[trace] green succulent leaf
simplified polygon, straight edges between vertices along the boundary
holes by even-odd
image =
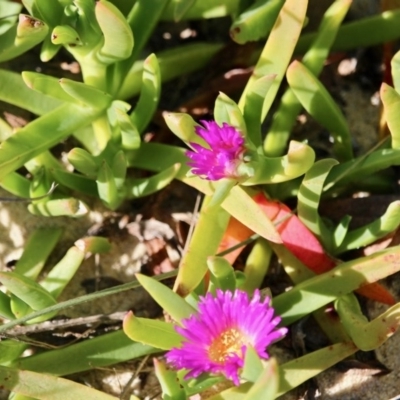
[[[266,37],[271,30],[275,22],[281,8],[284,3],[284,0],[271,0],[266,2],[265,0],[258,0],[236,18],[230,29],[230,36],[236,43],[243,44],[252,41],[256,41]]]
[[[206,197],[204,200],[192,237],[186,252],[181,261],[174,288],[178,293],[184,297],[194,290],[200,283],[204,277],[207,271],[207,263],[208,257],[213,256],[216,252],[227,226],[230,215],[218,205],[214,207],[207,207],[211,197]]]
[[[244,118],[240,109],[236,103],[226,95],[224,93],[220,93],[215,102],[214,113],[214,119],[221,127],[225,122],[234,127],[246,138],[247,130]]]
[[[48,27],[41,21],[29,15],[20,14],[18,24],[13,26],[0,36],[1,41],[0,56],[0,62],[8,61],[26,52],[44,40],[48,32]]]
[[[338,313],[342,323],[356,346],[363,351],[369,351],[374,350],[381,346],[384,342],[396,332],[399,327],[400,323],[399,315],[400,307],[399,303],[391,307],[376,318],[370,322],[363,314],[357,298],[353,295],[349,294],[341,297],[335,301],[335,308]]]
[[[384,113],[388,126],[390,130],[392,141],[392,148],[396,149],[400,149],[400,117],[399,113],[400,107],[400,94],[395,90],[383,82],[380,92],[382,101],[384,108]]]
[[[126,196],[128,199],[143,197],[154,193],[162,189],[168,185],[176,176],[180,169],[180,165],[179,163],[170,167],[159,173],[147,178],[127,179],[125,188]]]
[[[175,135],[183,141],[190,146],[191,143],[199,144],[204,147],[208,147],[207,143],[199,136],[195,132],[195,127],[198,125],[191,116],[185,113],[164,113],[163,116],[168,127]]]
[[[110,167],[104,160],[99,169],[98,175],[96,180],[98,191],[99,196],[103,203],[108,207],[112,209],[117,208],[121,200],[118,191],[114,175]]]
[[[101,0],[96,3],[95,10],[96,18],[104,37],[104,42],[97,55],[98,59],[105,64],[109,64],[126,59],[130,56],[133,48],[134,42],[132,31],[126,19],[116,6],[105,0]]]
[[[343,263],[336,267],[330,271],[302,282],[289,291],[277,296],[273,300],[273,305],[277,313],[282,316],[282,323],[286,325],[291,323],[335,300],[337,298],[370,283],[374,282],[397,272],[400,268],[396,260],[400,253],[400,246],[396,246],[391,248],[375,253],[373,255]]]
[[[296,43],[300,35],[305,19],[308,0],[287,0],[283,6],[276,21],[258,61],[238,104],[242,110],[247,95],[247,91],[252,87],[253,82],[265,76],[275,74],[276,77],[269,90],[264,100],[262,114],[263,121],[270,108],[278,90],[292,56]],[[285,42],[285,46],[281,45]],[[275,56],[279,53],[279,57]]]
[[[167,368],[164,362],[160,361],[155,358],[153,361],[154,365],[155,373],[159,382],[161,386],[163,395],[163,399],[167,399],[186,400],[187,398],[184,388],[180,384],[176,371],[171,370]]]
[[[2,143],[0,151],[0,180],[9,173],[14,171],[25,164],[29,160],[58,143],[79,127],[89,123],[95,119],[103,110],[82,107],[72,104],[65,104],[28,124],[21,129]],[[64,121],[61,126],[58,121]],[[52,132],[51,136],[47,132]]]
[[[385,11],[380,14],[363,18],[359,20],[346,23],[341,26],[332,47],[332,51],[346,51],[352,49],[363,47],[368,47],[383,43],[394,41],[400,37],[398,26],[400,22],[400,11],[399,9]],[[308,33],[301,36],[296,49],[296,53],[304,53],[310,46],[316,35],[315,33]]]
[[[83,45],[78,33],[69,25],[57,25],[53,30],[51,36],[51,40],[53,44],[58,45],[62,45],[69,46],[73,47]]]
[[[132,342],[121,329],[115,332],[109,333],[65,347],[40,353],[27,357],[16,359],[11,366],[19,369],[40,372],[52,375],[68,375],[79,372],[91,370],[97,367],[104,367],[152,354],[160,351],[159,349],[139,343]],[[62,364],[59,360],[63,360]]]
[[[161,79],[160,70],[157,58],[154,54],[152,54],[146,58],[143,65],[143,71],[142,82],[139,100],[135,108],[131,114],[130,117],[133,124],[141,134],[147,126],[156,110],[159,101],[161,89]]]
[[[189,317],[197,311],[192,307],[181,297],[166,286],[156,280],[141,274],[137,274],[136,277],[140,283],[144,288],[153,298],[175,321],[179,323],[183,319]]]
[[[373,243],[379,239],[384,237],[398,228],[400,224],[400,201],[395,201],[390,204],[384,214],[372,222],[354,230],[349,231],[343,240],[342,244],[337,248],[336,253],[341,253],[352,249],[356,249],[367,245]]]
[[[86,253],[76,246],[74,246],[68,250],[66,254],[49,272],[46,276],[40,283],[40,284],[47,292],[51,294],[53,298],[58,298],[67,285],[74,276],[77,270],[83,261]]]
[[[78,199],[74,198],[63,198],[61,199],[57,199],[40,202],[33,204],[33,203],[28,206],[28,209],[32,214],[37,215],[49,217],[62,216],[77,217],[81,217],[87,214],[89,210],[88,206],[82,201]]]
[[[394,86],[397,92],[400,93],[400,51],[398,51],[394,56],[391,61],[391,69],[393,81]]]
[[[179,347],[183,339],[174,329],[173,324],[162,321],[136,317],[132,312],[129,312],[125,318],[124,317],[123,329],[125,333],[131,340],[165,350],[169,350],[174,347]]]
[[[326,89],[309,69],[299,62],[295,60],[289,67],[287,73],[288,82],[295,95],[303,106],[311,115],[315,119],[329,130],[335,140],[334,145],[334,151],[337,158],[343,161],[347,161],[353,158],[351,141],[351,137],[347,123],[337,104],[333,100]]]
[[[62,232],[62,228],[51,227],[47,228],[37,228],[30,236],[24,247],[24,251],[15,266],[14,271],[28,278],[35,280],[38,276],[44,266],[47,259],[60,239]]]
[[[351,4],[350,0],[336,0],[323,15],[318,32],[309,48],[302,59],[302,63],[317,77],[320,73],[325,61],[329,54],[332,45],[342,22]],[[290,133],[296,121],[296,119],[301,110],[301,105],[292,90],[288,88],[280,100],[280,104],[278,109],[274,114],[272,123],[265,140],[264,150],[268,156],[280,156],[285,150]]]
[[[261,130],[260,123],[262,119],[262,109],[265,97],[275,78],[275,75],[267,75],[253,82],[247,91],[244,103],[243,115],[247,130],[248,139],[258,148],[260,153],[262,154],[261,143],[262,145]]]
[[[87,106],[95,108],[104,109],[108,107],[111,103],[111,96],[104,92],[94,87],[81,82],[77,82],[66,78],[61,78],[59,81],[60,86],[66,93],[79,102]]]
[[[219,43],[198,42],[179,46],[175,48],[157,52],[157,58],[159,65],[162,82],[167,82],[173,79],[190,73],[205,67],[216,53],[222,49],[223,45]],[[135,57],[133,62],[128,64],[125,79],[118,93],[117,98],[122,99],[128,99],[140,94],[144,64],[143,60],[137,62]],[[148,20],[139,15],[140,25],[145,25],[146,32],[148,28]],[[135,49],[138,48],[138,33],[135,32]],[[145,11],[150,8],[145,6],[147,0],[140,0],[145,4],[141,7]],[[162,0],[164,4],[167,1]]]
[[[96,177],[98,172],[98,165],[96,160],[94,156],[92,156],[89,152],[84,149],[80,148],[73,148],[67,155],[68,160],[76,170],[87,176],[92,177]]]
[[[243,185],[255,185],[269,183],[278,183],[294,179],[306,173],[313,165],[315,158],[314,150],[306,144],[300,142],[292,141],[289,144],[288,152],[285,156],[277,157],[268,157],[260,156],[256,162],[255,175],[244,182]]]
[[[34,310],[40,310],[50,306],[56,304],[56,301],[52,295],[40,285],[31,279],[15,272],[8,272],[0,272],[0,282],[13,294],[19,299],[26,303],[30,307]]]
[[[278,391],[279,378],[278,367],[277,363],[273,357],[272,359],[268,360],[265,367],[244,398],[246,400],[271,400],[275,399]]]
[[[229,262],[225,258],[213,256],[208,258],[207,262],[208,268],[211,274],[210,278],[211,284],[209,290],[210,292],[215,293],[216,289],[220,289],[224,291],[228,291],[228,290],[233,292],[236,288],[236,277],[233,268]]]
[[[305,226],[309,228],[318,238],[322,243],[327,251],[331,252],[334,250],[332,233],[329,228],[319,214],[318,209],[321,197],[323,193],[325,179],[333,167],[339,163],[333,159],[324,159],[316,162],[305,175],[298,193],[298,204],[297,206],[298,216]]]
[[[43,374],[0,366],[0,383],[5,389],[39,400],[50,400],[56,398],[60,400],[65,400],[73,398],[77,400],[91,399],[104,400],[117,400],[114,396],[96,390],[85,385],[79,384],[70,380]]]

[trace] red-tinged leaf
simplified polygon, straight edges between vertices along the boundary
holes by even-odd
[[[356,293],[373,300],[378,301],[385,304],[392,305],[396,304],[396,300],[394,298],[383,286],[376,282],[369,284],[364,286],[356,290]]]
[[[264,194],[260,192],[253,197],[255,201],[265,213],[274,223],[281,236],[283,244],[306,266],[316,274],[321,274],[330,270],[336,266],[338,262],[329,256],[325,251],[320,243],[317,239],[291,210],[284,204],[278,201],[268,199]],[[218,249],[219,253],[242,242],[250,238],[253,233],[249,228],[245,226],[232,217]],[[365,297],[391,305],[395,304],[395,300],[391,294],[377,282],[358,288],[357,292]],[[223,256],[232,264],[234,262],[244,247],[243,246]]]
[[[320,243],[317,239],[291,210],[287,206],[280,202],[268,199],[263,193],[259,193],[253,198],[264,211],[268,217],[272,219],[278,231],[281,235],[283,243],[299,260],[316,274],[320,274],[330,270],[337,264],[330,256],[326,254]]]

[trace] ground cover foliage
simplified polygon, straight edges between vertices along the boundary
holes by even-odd
[[[396,231],[400,223],[399,201],[395,198],[378,214],[375,209],[368,220],[358,224],[345,212],[332,212],[337,203],[364,194],[372,196],[397,193],[400,138],[400,55],[394,42],[400,37],[400,10],[385,3],[376,14],[353,17],[351,0],[334,0],[314,14],[308,0],[210,1],[180,0],[56,0],[0,1],[0,99],[6,112],[0,120],[0,184],[6,194],[2,202],[21,202],[28,212],[47,224],[30,230],[21,256],[13,266],[2,265],[0,300],[0,382],[10,399],[80,399],[145,398],[149,394],[131,385],[148,362],[159,382],[150,396],[181,400],[195,396],[216,399],[275,399],[338,363],[381,347],[397,330],[400,323],[398,299],[383,280],[400,270]],[[383,49],[375,63],[384,71],[374,74],[382,115],[372,146],[362,148],[325,75],[331,66],[370,46]],[[101,260],[117,250],[123,236],[110,234],[111,226],[144,242],[150,259],[126,282],[96,279],[87,294],[66,299],[69,286],[88,260]],[[291,333],[298,322],[312,319],[319,327],[321,346],[283,361],[274,356],[273,343],[291,349]],[[133,296],[132,288],[147,293],[140,314],[136,309],[68,319],[68,310],[81,304],[104,304],[114,295]],[[133,379],[118,392],[84,384],[78,375],[115,366],[128,361]],[[96,211],[103,215],[100,225],[71,240],[55,262],[52,255],[72,221],[82,220]],[[366,299],[387,305],[375,319],[368,319],[363,309]],[[72,341],[56,339],[55,330],[67,331],[73,324],[83,327]],[[183,210],[174,202],[180,192],[186,221],[172,225],[172,213]],[[324,133],[317,138],[307,130],[311,123]],[[173,242],[177,259],[165,250]],[[37,332],[54,332],[51,340]]]

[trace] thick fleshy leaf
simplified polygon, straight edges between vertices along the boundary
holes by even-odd
[[[400,51],[398,51],[394,56],[391,61],[391,70],[393,81],[394,87],[399,94],[400,92]]]
[[[266,362],[266,364],[263,370],[258,378],[254,383],[246,395],[244,400],[271,400],[275,399],[278,389],[279,377],[277,361],[273,358]]]
[[[73,277],[84,259],[85,254],[86,253],[79,248],[74,246],[68,250],[66,254],[50,271],[46,276],[40,283],[43,288],[55,298],[58,298],[66,286],[70,281]]]
[[[213,43],[199,42],[180,46],[176,48],[158,52],[157,57],[159,65],[162,82],[166,82],[178,77],[198,70],[206,66],[212,58],[223,46],[221,43]],[[129,65],[129,70],[121,88],[116,98],[123,99],[128,99],[139,94],[141,87],[144,61],[136,61],[133,65]],[[148,20],[139,18],[140,24],[148,27]],[[135,48],[137,48],[138,40],[138,36],[135,31]],[[149,7],[142,6],[143,9],[149,9]],[[146,4],[146,0],[141,0]],[[164,4],[166,0],[162,0]]]
[[[88,108],[73,104],[65,104],[26,125],[0,145],[0,179],[9,173],[14,171],[25,164],[29,160],[58,143],[69,135],[76,129],[93,121],[103,110]],[[60,126],[59,121],[64,121]],[[47,132],[52,132],[51,136]]]
[[[380,93],[382,101],[384,108],[384,115],[391,134],[391,142],[392,148],[396,149],[400,149],[400,116],[399,112],[400,106],[400,94],[395,90],[386,84],[384,82],[381,87]]]
[[[326,89],[309,69],[299,62],[295,60],[289,67],[287,71],[287,77],[289,85],[300,102],[303,106],[311,115],[315,119],[329,130],[335,140],[334,145],[334,150],[335,154],[340,160],[345,161],[352,159],[353,156],[350,131],[346,121],[338,106],[331,97]]]
[[[79,102],[91,107],[103,109],[107,108],[111,103],[111,97],[106,93],[94,87],[81,82],[78,82],[64,78],[62,78],[58,81],[61,87],[66,93]]]
[[[18,24],[13,26],[0,36],[1,41],[0,56],[0,62],[8,61],[26,52],[42,41],[46,36],[48,32],[48,27],[40,20],[28,15],[20,14]]]
[[[267,75],[276,74],[276,77],[267,94],[264,101],[262,115],[263,121],[275,97],[290,61],[297,41],[304,23],[308,1],[306,0],[287,0],[281,10],[264,48],[256,65],[252,75],[241,97],[239,104],[242,109],[248,91],[251,87],[253,82]],[[283,42],[286,46],[281,46]]]
[[[184,297],[194,290],[200,283],[204,277],[207,271],[207,259],[215,254],[226,227],[229,220],[229,214],[219,206],[207,207],[211,197],[205,197],[193,234],[186,252],[181,260],[177,278],[174,286],[174,290]]]
[[[154,358],[153,360],[155,373],[160,384],[162,389],[163,398],[167,399],[186,400],[187,398],[185,391],[181,386],[176,372],[167,368],[165,363]]]
[[[0,70],[0,99],[5,102],[12,104],[27,110],[37,115],[42,115],[51,111],[62,104],[62,102],[54,99],[53,97],[39,93],[27,87],[28,82],[26,85],[21,75],[11,71]],[[58,82],[55,78],[54,80]]]
[[[400,270],[400,265],[396,261],[400,254],[400,246],[396,246],[376,253],[371,256],[365,257],[347,262],[341,264],[332,270],[302,282],[289,291],[274,298],[273,303],[275,309],[278,314],[282,316],[282,320],[284,325],[292,323],[306,315],[329,303],[338,297],[377,281],[395,273]]]
[[[140,133],[142,133],[152,119],[153,115],[157,108],[160,96],[161,88],[161,79],[160,70],[157,58],[154,54],[152,54],[146,58],[143,65],[143,71],[142,82],[139,100],[130,116],[132,122]]]
[[[324,14],[321,21],[318,32],[313,42],[307,52],[302,59],[302,63],[316,76],[320,74],[333,42],[344,18],[351,4],[351,0],[336,0],[328,9]],[[290,133],[296,121],[296,119],[301,110],[301,105],[292,90],[288,88],[282,97],[278,110],[275,112],[271,126],[265,139],[264,149],[268,156],[280,156],[285,150]]]
[[[233,40],[239,44],[243,44],[250,41],[256,41],[266,37],[272,28],[275,22],[281,8],[284,3],[284,0],[273,0],[266,2],[263,0],[258,0],[251,6],[236,18],[230,29],[230,35]]]
[[[244,361],[243,369],[240,377],[246,381],[255,382],[259,377],[263,371],[263,364],[258,354],[255,350],[253,346],[247,346]]]
[[[39,310],[50,306],[56,303],[54,297],[38,283],[15,272],[0,272],[0,280],[5,287],[12,293],[27,304],[34,310]]]
[[[0,36],[13,26],[16,22],[18,18],[18,14],[20,13],[22,8],[22,4],[19,4],[13,1],[3,0],[0,4]]]
[[[146,275],[137,274],[136,276],[141,285],[146,289],[152,297],[163,309],[166,312],[176,321],[178,322],[185,318],[187,318],[197,311],[193,308],[183,299],[177,294],[163,284],[149,277],[144,276]]]
[[[153,0],[150,7],[148,0],[137,0],[126,18],[134,37],[134,46],[130,55],[127,59],[120,62],[116,67],[116,75],[124,79],[127,75],[134,64],[139,58],[150,36],[153,32],[155,27],[159,20],[162,13],[169,1],[170,0]],[[122,82],[121,81],[114,85],[113,92],[120,90]],[[133,80],[135,80],[139,79],[139,86],[141,81],[142,74],[140,71],[140,76]],[[128,97],[117,96],[120,98],[124,99]],[[132,80],[128,79],[131,83]]]
[[[347,295],[339,298],[335,303],[335,308],[338,313],[342,323],[353,341],[358,348],[363,351],[369,351],[377,349],[379,347],[398,330],[400,323],[399,315],[400,309],[400,303],[393,306],[370,322],[363,314],[357,299],[352,295]]]
[[[125,333],[131,340],[164,350],[169,350],[175,347],[179,347],[183,339],[175,330],[173,324],[162,321],[136,317],[132,312],[129,312],[124,319],[123,325],[123,329]]]
[[[384,237],[388,234],[395,231],[400,225],[400,201],[395,201],[390,204],[385,212],[381,217],[376,219],[372,222],[361,227],[348,232],[340,245],[337,250],[337,254],[343,252],[353,249],[357,249],[372,243]]]
[[[67,155],[68,160],[76,170],[80,172],[85,175],[92,177],[96,177],[98,172],[98,165],[94,156],[92,156],[89,152],[84,149],[80,148],[73,148]]]
[[[226,95],[224,93],[220,93],[215,102],[214,113],[214,118],[220,127],[224,122],[234,127],[246,138],[247,132],[246,125],[241,111],[236,103]]]
[[[33,203],[28,206],[28,211],[35,215],[39,215],[49,217],[64,216],[75,217],[79,218],[85,215],[89,212],[88,206],[82,201],[78,199],[74,198],[63,198],[61,199],[57,199],[40,202],[33,204]]]
[[[190,8],[182,17],[183,20],[197,19],[210,18],[215,18],[228,16],[234,14],[238,9],[240,2],[239,0],[225,0],[222,4],[216,3],[212,0],[203,0],[201,1],[196,1]],[[176,17],[176,4],[178,0],[174,0],[169,3],[167,7],[163,13],[161,19],[169,21],[174,21]],[[186,2],[189,0],[185,0]]]
[[[19,357],[28,346],[28,345],[19,341],[15,340],[2,340],[0,343],[0,363],[4,365],[5,364],[13,361],[19,358]]]
[[[104,367],[152,354],[160,351],[159,349],[139,343],[132,342],[121,329],[115,332],[109,333],[62,348],[48,351],[15,360],[11,366],[19,369],[41,372],[54,375],[69,375],[78,372],[90,370],[97,367]],[[62,364],[59,360],[63,360]]]
[[[255,185],[269,183],[278,183],[294,179],[302,175],[308,171],[314,163],[315,157],[314,150],[309,146],[307,144],[295,141],[291,141],[286,155],[279,157],[266,157],[260,156],[254,176],[245,181],[242,185]]]
[[[116,184],[113,173],[109,165],[104,160],[101,166],[100,166],[96,182],[97,183],[98,193],[100,198],[105,205],[110,208],[113,209],[117,208],[121,200],[118,194],[118,190]]]
[[[147,178],[133,179],[127,179],[125,186],[126,198],[137,198],[146,196],[154,193],[162,189],[168,185],[176,176],[179,171],[181,164],[176,164],[172,166],[159,173]]]
[[[0,315],[2,318],[9,319],[13,319],[16,317],[15,316],[11,310],[10,297],[5,294],[6,293],[0,291]]]
[[[133,48],[134,42],[132,31],[126,19],[118,9],[118,8],[106,0],[96,1],[95,12],[96,18],[102,32],[104,42],[96,57],[105,64],[110,64],[122,60],[127,59],[131,54]]]
[[[353,354],[358,350],[352,342],[343,342],[341,343],[334,344],[288,362],[280,366],[279,371],[280,376],[279,383],[279,388],[277,392],[277,397],[280,396],[298,386],[304,382]]]
[[[139,131],[128,114],[127,113],[130,106],[126,103],[118,101],[114,101],[112,105],[111,109],[109,109],[109,117],[112,125],[114,125],[121,137],[121,144],[123,149],[132,150],[139,149],[141,142]]]
[[[35,280],[40,273],[48,257],[54,248],[61,236],[62,232],[62,228],[53,228],[40,228],[34,231],[30,236],[28,240],[25,244],[24,251],[16,264],[14,271],[31,279]]]
[[[332,252],[334,250],[332,233],[318,213],[318,209],[321,197],[323,193],[325,179],[331,170],[333,166],[339,163],[333,159],[324,159],[316,162],[306,174],[299,189],[298,196],[298,204],[297,206],[298,216],[301,221],[320,241],[328,252]]]
[[[35,0],[32,4],[32,11],[33,15],[37,16],[42,19],[47,23],[51,23],[51,22],[59,20],[61,17],[63,12],[63,8],[59,1],[53,2],[49,2],[46,0]]]
[[[59,79],[39,73],[30,71],[23,71],[21,74],[22,78],[27,86],[32,89],[45,95],[50,96],[56,99],[63,101],[67,101],[72,102],[76,100],[72,97],[63,90],[59,83]]]
[[[80,174],[71,173],[60,169],[55,169],[51,171],[52,175],[57,181],[57,182],[66,187],[70,189],[79,191],[90,196],[97,196],[98,192],[97,191],[97,186],[95,181],[91,179]]]
[[[266,240],[260,237],[255,243],[248,257],[247,256],[244,272],[246,278],[244,283],[240,285],[240,289],[248,292],[249,294],[254,292],[254,290],[260,287],[268,271],[269,266],[272,255],[272,251],[270,246]],[[231,221],[236,221],[237,225],[237,220],[231,218],[227,231],[232,232],[228,229],[231,227]],[[229,257],[231,253],[230,253],[224,257]]]
[[[339,30],[336,38],[332,46],[332,50],[337,51],[343,51],[363,47],[368,47],[379,44],[394,41],[400,37],[400,33],[398,29],[400,21],[400,10],[389,10],[377,15],[363,18],[359,20],[346,23],[341,26]],[[315,33],[303,34],[296,48],[296,53],[304,53],[309,47],[312,42],[315,38]]]
[[[247,138],[259,149],[262,143],[260,122],[262,118],[262,109],[265,97],[275,78],[275,75],[267,75],[253,82],[247,92],[243,107],[243,116],[247,129]]]
[[[356,182],[362,177],[367,177],[383,169],[396,165],[400,165],[400,149],[391,149],[387,148],[385,149],[380,149],[368,154],[359,157],[351,161],[341,163],[333,167],[326,180],[324,188],[325,192],[337,185],[343,185],[352,182]]]
[[[169,129],[179,138],[183,141],[190,146],[190,143],[195,143],[199,144],[204,147],[208,147],[205,141],[199,136],[195,132],[195,127],[198,125],[190,115],[185,113],[164,113],[163,116],[166,123]]]
[[[70,380],[29,371],[25,371],[2,366],[0,366],[0,383],[2,387],[13,392],[22,394],[40,400],[53,400],[56,398],[59,400],[85,400],[89,399],[98,400],[117,400],[114,396],[96,390],[85,385],[79,384]]]
[[[235,275],[234,270],[231,265],[226,259],[219,257],[209,257],[207,261],[208,268],[210,271],[210,291],[215,293],[216,289],[220,289],[224,291],[228,290],[233,292],[236,288],[236,279]]]
[[[82,45],[81,40],[78,34],[71,26],[67,25],[57,25],[53,30],[51,36],[51,40],[53,44],[60,45],[72,46],[73,47]]]

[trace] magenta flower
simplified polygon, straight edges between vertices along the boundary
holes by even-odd
[[[229,291],[224,292],[218,289],[215,297],[209,292],[205,297],[201,297],[198,306],[199,312],[182,321],[183,327],[175,327],[176,331],[185,338],[181,347],[171,349],[166,355],[168,363],[177,369],[185,369],[189,371],[185,378],[194,378],[203,373],[223,374],[229,379],[233,381],[235,385],[239,385],[239,370],[243,367],[246,350],[248,345],[252,346],[261,358],[268,359],[269,355],[266,350],[270,344],[282,338],[287,332],[287,328],[276,328],[281,319],[278,315],[274,317],[274,310],[270,305],[270,298],[261,299],[260,292],[256,290],[251,300],[245,291],[237,290],[233,293]]]
[[[192,173],[213,181],[219,180],[223,178],[239,178],[238,167],[243,161],[243,157],[246,150],[244,143],[244,139],[238,131],[233,127],[224,122],[221,128],[215,121],[200,121],[205,126],[195,126],[196,133],[208,143],[209,149],[195,143],[190,143],[194,151],[186,151],[186,156],[193,160],[187,164],[192,167]]]

